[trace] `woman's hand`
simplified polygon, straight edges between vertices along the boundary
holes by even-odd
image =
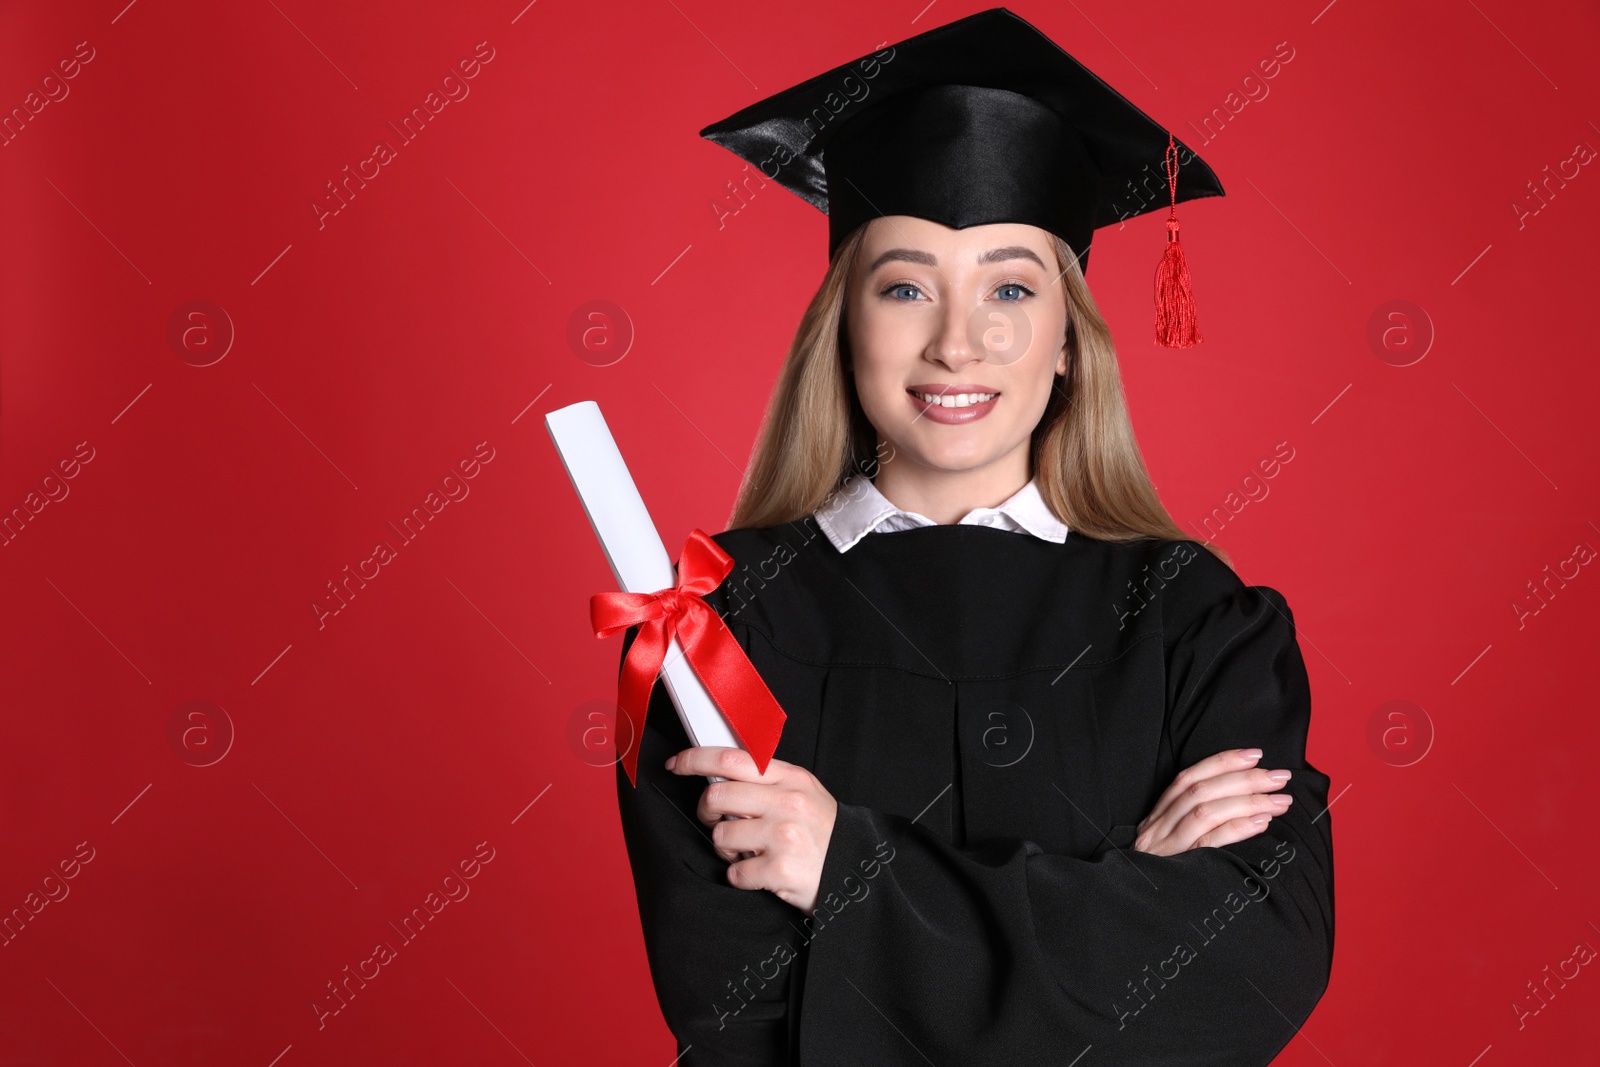
[[[837,801],[808,769],[776,759],[770,760],[766,773],[758,773],[752,756],[742,749],[717,746],[699,746],[686,749],[667,760],[667,769],[681,775],[719,776],[729,780],[706,785],[696,815],[710,829],[717,854],[729,862],[728,881],[738,889],[768,890],[810,916],[817,905],[820,878],[837,812]],[[724,813],[743,817],[723,820]],[[741,860],[740,853],[754,854]]]
[[[1286,794],[1266,795],[1282,787],[1292,774],[1287,770],[1268,771],[1254,766],[1261,756],[1260,749],[1231,749],[1215,754],[1181,771],[1139,826],[1133,849],[1157,855],[1172,855],[1193,848],[1231,844],[1263,832],[1272,817],[1286,811],[1294,798]]]

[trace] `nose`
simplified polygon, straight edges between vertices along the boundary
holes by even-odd
[[[931,341],[926,355],[930,360],[940,363],[955,372],[977,362],[983,362],[988,354],[985,349],[973,347],[971,336],[971,311],[958,301],[949,301],[940,320],[937,334]]]

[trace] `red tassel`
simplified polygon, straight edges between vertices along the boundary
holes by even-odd
[[[1156,344],[1170,348],[1186,348],[1201,342],[1197,327],[1189,272],[1184,251],[1179,238],[1179,222],[1176,215],[1176,198],[1177,156],[1174,139],[1169,132],[1166,166],[1172,203],[1171,212],[1167,221],[1168,240],[1155,277],[1156,301]]]

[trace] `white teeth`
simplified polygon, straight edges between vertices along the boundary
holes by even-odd
[[[925,403],[938,405],[944,407],[963,407],[993,399],[998,393],[966,394],[946,394],[942,395],[926,393],[917,394]]]

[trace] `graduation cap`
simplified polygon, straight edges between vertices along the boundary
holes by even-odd
[[[1177,202],[1225,194],[1213,171],[1175,137],[1025,20],[1001,6],[965,17],[840,66],[765,99],[701,130],[699,135],[725,147],[829,216],[829,258],[848,234],[875,216],[908,214],[956,228],[1003,222],[1035,225],[1067,241],[1085,271],[1093,230],[1168,206],[1168,242],[1156,274],[1157,344],[1182,348],[1200,342],[1176,213]],[[1167,186],[1164,197],[1149,195],[1152,176]]]

